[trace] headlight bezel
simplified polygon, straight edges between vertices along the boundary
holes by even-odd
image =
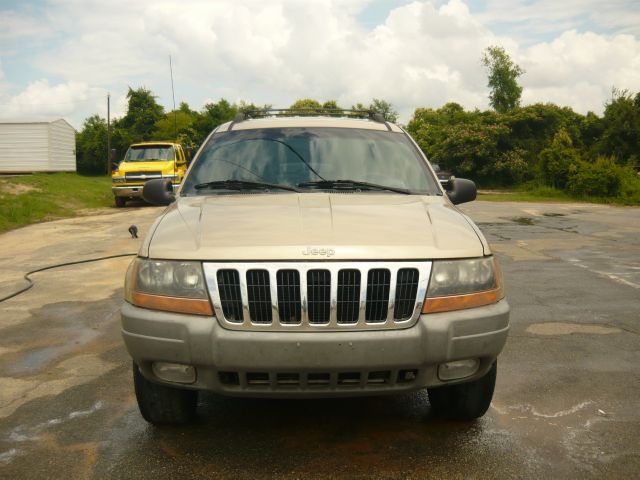
[[[501,270],[494,257],[492,256],[450,260],[435,260],[432,265],[432,269],[425,299],[423,306],[422,313],[435,313],[480,307],[496,303],[504,298],[504,293]],[[443,272],[455,280],[444,286],[434,283]],[[448,270],[452,270],[457,267],[457,276]],[[459,281],[462,275],[464,281]]]
[[[201,262],[194,261],[162,260],[137,257],[130,265],[125,282],[125,300],[134,305],[155,310],[213,316],[213,312]],[[182,283],[177,279],[186,269],[190,274],[190,282],[182,278]]]

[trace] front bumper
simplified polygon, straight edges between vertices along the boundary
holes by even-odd
[[[143,185],[112,185],[112,191],[115,197],[136,198],[142,198]],[[173,187],[174,192],[176,192],[181,184],[174,182]]]
[[[136,186],[112,186],[112,191],[115,197],[137,198],[142,198],[143,185]]]
[[[509,307],[506,299],[489,306],[452,312],[423,315],[413,327],[397,330],[333,332],[280,332],[234,331],[222,328],[216,318],[161,312],[139,308],[126,303],[121,307],[122,333],[127,349],[145,377],[155,382],[237,396],[271,397],[312,397],[369,395],[411,390],[445,384],[438,377],[438,364],[456,360],[479,359],[480,365],[475,374],[449,383],[473,380],[485,374],[504,346],[509,328]],[[151,366],[155,360],[190,365],[196,367],[197,379],[191,385],[171,384],[156,377]],[[326,383],[312,385],[311,378],[327,378]],[[405,376],[407,371],[413,372],[407,382]],[[252,383],[251,378],[262,378],[260,382]],[[367,381],[375,373],[376,382]],[[341,383],[341,378],[348,378],[349,382]]]

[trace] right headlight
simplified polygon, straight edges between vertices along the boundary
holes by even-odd
[[[127,273],[125,283],[125,300],[134,305],[149,309],[201,315],[213,315],[208,295],[201,263],[190,261],[171,261],[136,258],[131,264]]]
[[[433,261],[431,276],[422,313],[432,313],[478,307],[498,302],[504,297],[501,272],[493,256],[489,257],[459,260],[451,260]]]

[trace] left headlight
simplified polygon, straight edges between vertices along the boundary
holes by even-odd
[[[471,259],[434,261],[427,293],[422,312],[427,313],[432,313],[478,307],[494,303],[504,298],[501,273],[494,257],[484,257]]]
[[[127,273],[125,283],[125,300],[134,305],[150,309],[211,316],[213,313],[209,299],[201,263],[190,261],[171,261],[136,258],[131,264]]]
[[[113,176],[112,179],[112,183],[124,183],[126,182],[126,178],[123,176]]]

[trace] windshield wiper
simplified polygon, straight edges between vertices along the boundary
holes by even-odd
[[[341,180],[329,180],[305,182],[298,184],[298,187],[305,188],[332,189],[348,188],[357,189],[382,190],[405,194],[413,194],[412,190],[391,186],[387,186],[361,181],[343,179]]]
[[[276,184],[264,182],[257,182],[238,180],[223,180],[219,181],[214,181],[197,184],[193,187],[198,190],[205,189],[216,189],[239,190],[264,189],[276,189],[300,192],[298,188],[292,186],[281,184]]]

